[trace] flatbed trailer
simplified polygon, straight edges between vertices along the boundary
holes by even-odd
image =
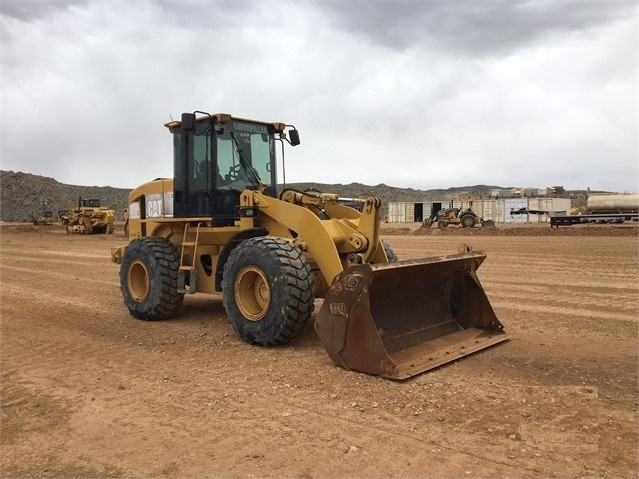
[[[601,223],[622,223],[625,221],[639,221],[639,213],[635,212],[633,213],[622,213],[600,214],[567,215],[561,215],[559,216],[551,215],[550,220],[550,227],[569,226],[578,224]]]
[[[541,210],[533,209],[521,208],[517,210],[511,209],[510,214],[511,215],[525,214],[530,215],[530,214],[543,215],[550,215],[551,213],[558,214],[564,214],[567,212],[563,211],[557,211]]]

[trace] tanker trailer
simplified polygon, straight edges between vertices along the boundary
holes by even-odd
[[[609,195],[592,195],[587,198],[587,209],[589,214],[608,213],[635,213],[639,211],[639,195],[621,194],[613,194]]]
[[[609,194],[611,195],[592,195],[587,198],[586,214],[581,213],[561,216],[551,216],[550,221],[551,227],[568,226],[579,224],[590,224],[595,223],[599,224],[622,223],[626,221],[639,221],[639,195]]]

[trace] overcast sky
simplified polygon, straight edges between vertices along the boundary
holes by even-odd
[[[131,188],[156,177],[172,175],[172,138],[163,124],[184,112],[198,110],[294,124],[300,132],[302,144],[286,152],[286,182],[359,183],[425,189],[479,184],[543,187],[552,185],[638,193],[638,127],[639,14],[637,1],[250,1],[60,1],[0,0],[1,68],[1,168],[51,177],[63,183]]]

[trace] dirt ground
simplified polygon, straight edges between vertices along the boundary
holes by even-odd
[[[187,297],[178,318],[150,323],[133,319],[123,305],[118,282],[119,266],[110,262],[110,247],[127,244],[120,226],[113,235],[69,236],[60,228],[4,225],[0,228],[1,319],[0,326],[1,420],[0,477],[303,477],[489,477],[638,477],[637,447],[638,287],[638,227],[625,225],[573,226],[552,231],[548,225],[467,232],[457,229],[420,231],[401,225],[385,225],[383,235],[402,260],[456,252],[462,241],[489,254],[477,273],[510,340],[407,381],[395,382],[337,368],[326,355],[311,325],[288,346],[268,349],[247,345],[235,336],[218,297],[195,295]]]

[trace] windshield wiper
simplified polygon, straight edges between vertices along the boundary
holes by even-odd
[[[254,167],[249,163],[247,158],[246,158],[245,154],[241,148],[234,132],[231,132],[231,137],[236,147],[240,160],[240,164],[254,186],[259,186],[262,181]]]

